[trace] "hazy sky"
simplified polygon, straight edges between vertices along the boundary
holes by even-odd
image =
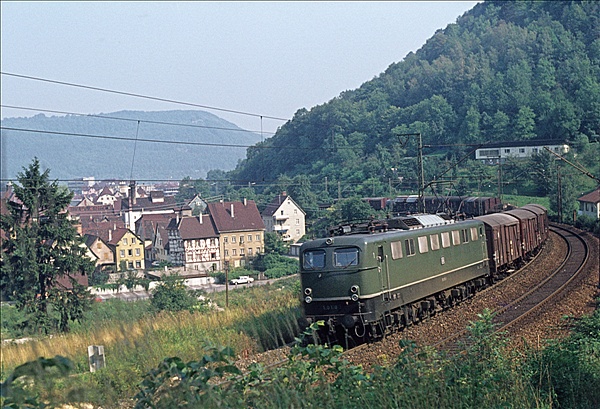
[[[1,1],[1,72],[23,75],[208,106],[259,115],[255,116],[205,109],[248,130],[271,132],[285,122],[258,116],[291,119],[297,110],[325,103],[346,90],[354,89],[383,72],[390,64],[400,61],[411,51],[416,51],[439,29],[444,28],[475,5],[476,1],[458,2],[191,2],[19,2]],[[128,109],[147,110],[195,109],[187,106],[1,75],[1,104],[69,112],[96,114]],[[2,107],[2,118],[35,115],[33,111],[9,109]]]

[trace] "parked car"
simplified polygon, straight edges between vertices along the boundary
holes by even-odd
[[[240,276],[239,278],[235,278],[231,280],[230,279],[230,284],[236,285],[239,284],[245,284],[252,283],[254,280],[255,279],[249,276]]]

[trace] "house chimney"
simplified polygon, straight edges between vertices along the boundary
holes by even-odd
[[[134,205],[136,204],[136,185],[135,181],[131,181],[130,183],[129,200],[130,208]]]
[[[198,219],[200,224],[203,224],[203,214],[200,212]]]
[[[111,242],[112,240],[112,230],[109,229],[108,232],[108,241]]]
[[[247,197],[246,199],[244,196],[243,201],[244,206],[247,206]]]
[[[234,205],[232,202],[230,205],[231,213],[231,217],[234,218]]]

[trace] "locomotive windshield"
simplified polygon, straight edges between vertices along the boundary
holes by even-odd
[[[303,269],[307,270],[311,270],[323,268],[325,265],[325,250],[311,250],[303,252]]]
[[[350,266],[358,265],[358,248],[346,248],[342,249],[336,249],[334,252],[334,267],[340,267],[344,268]]]

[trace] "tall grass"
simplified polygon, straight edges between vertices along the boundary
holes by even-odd
[[[202,356],[206,345],[219,345],[232,347],[239,355],[246,355],[282,345],[299,333],[296,320],[300,313],[298,299],[291,286],[284,287],[280,286],[259,286],[230,292],[229,308],[204,313],[183,311],[174,313],[164,311],[156,315],[145,312],[142,306],[118,301],[113,304],[97,305],[95,310],[83,324],[76,326],[73,333],[45,338],[19,344],[6,344],[2,346],[1,362],[2,366],[2,378],[18,365],[42,357],[64,356],[72,360],[81,376],[78,380],[84,390],[104,390],[104,396],[96,397],[107,403],[113,398],[133,395],[142,376],[166,357],[178,356],[184,361],[195,360]],[[88,345],[104,345],[107,368],[93,375],[85,374],[89,369],[87,358]],[[224,306],[224,295],[215,294],[218,304]]]

